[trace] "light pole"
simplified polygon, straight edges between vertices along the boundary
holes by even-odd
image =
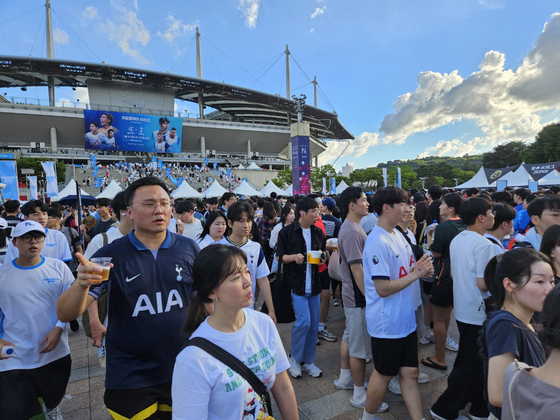
[[[456,184],[455,186],[457,187],[458,186],[458,182],[459,178],[452,178],[455,180]]]
[[[421,177],[419,178],[422,182],[422,189],[425,189],[425,179],[427,179],[427,177]]]

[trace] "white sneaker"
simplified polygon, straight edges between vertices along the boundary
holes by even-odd
[[[289,357],[290,365],[289,369],[288,369],[293,378],[298,378],[302,377],[302,372],[301,365],[290,355]]]
[[[428,382],[430,378],[428,377],[430,376],[424,373],[420,372],[418,378],[417,382],[420,384],[424,384]]]
[[[365,402],[360,404],[360,403],[354,401],[353,398],[350,398],[350,403],[352,407],[360,409],[365,409]],[[383,413],[389,410],[389,407],[387,403],[383,402],[382,402],[377,411],[377,413]]]
[[[399,378],[398,376],[394,376],[391,380],[388,386],[389,391],[397,395],[401,395],[400,382]]]
[[[319,377],[322,375],[322,371],[317,367],[313,363],[309,364],[304,363],[301,367],[301,371],[308,373],[311,376],[315,378]]]
[[[428,345],[426,344],[434,343],[434,336],[432,331],[430,331],[430,332],[419,339],[419,343],[423,345]]]
[[[447,349],[451,351],[458,352],[460,346],[449,337],[447,337],[446,344],[446,349]]]
[[[58,406],[51,411],[49,412],[47,408],[43,402],[43,409],[45,416],[46,420],[63,420],[63,418],[60,412],[60,410],[59,406]]]

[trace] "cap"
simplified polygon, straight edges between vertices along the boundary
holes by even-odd
[[[13,229],[12,236],[14,238],[20,237],[30,232],[36,231],[42,233],[45,237],[46,235],[45,231],[42,225],[37,222],[29,220],[26,220],[21,222]]]
[[[336,205],[336,204],[335,200],[329,197],[326,197],[322,202],[323,205],[330,209],[334,208]]]
[[[5,228],[9,225],[7,225],[7,221],[4,218],[0,218],[0,228]]]

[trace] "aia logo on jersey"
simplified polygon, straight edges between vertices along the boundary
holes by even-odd
[[[379,262],[379,259],[375,254],[372,259],[373,262],[376,266]]]

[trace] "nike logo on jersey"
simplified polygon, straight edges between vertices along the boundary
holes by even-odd
[[[398,254],[397,253],[396,258],[400,258],[399,257],[400,254]]]
[[[129,282],[135,279],[136,278],[142,274],[139,274],[131,278],[126,277],[126,282]]]

